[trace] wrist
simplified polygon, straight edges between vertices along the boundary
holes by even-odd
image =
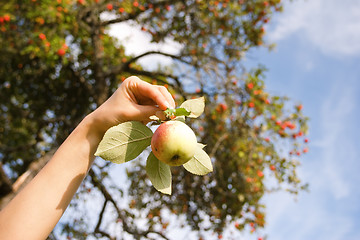
[[[103,137],[107,129],[105,129],[105,128],[101,122],[95,117],[93,113],[91,113],[85,117],[81,122],[79,125],[79,127],[83,129],[86,133],[86,138],[90,141],[91,145],[93,145],[97,146]]]

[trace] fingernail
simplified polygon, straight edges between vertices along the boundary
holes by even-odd
[[[171,108],[170,103],[166,101],[164,102],[166,107],[167,108]]]

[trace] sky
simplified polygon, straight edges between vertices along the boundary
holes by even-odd
[[[302,180],[310,184],[310,192],[303,192],[295,199],[285,192],[273,193],[265,197],[264,202],[267,207],[267,225],[263,232],[267,240],[275,240],[290,239],[294,240],[307,239],[324,239],[331,240],[344,239],[351,240],[360,239],[360,173],[360,142],[358,138],[360,131],[358,123],[360,119],[360,109],[358,105],[360,101],[360,1],[354,0],[337,1],[333,0],[298,0],[290,3],[286,2],[284,12],[274,18],[267,30],[267,36],[268,40],[277,44],[276,50],[270,52],[262,49],[251,52],[248,60],[249,64],[263,63],[269,70],[266,75],[267,89],[274,94],[285,95],[296,101],[303,103],[305,115],[310,116],[309,127],[310,152],[302,158],[302,165],[299,169],[299,174]]]
[[[269,92],[278,95],[286,95],[295,103],[302,103],[304,114],[309,116],[309,152],[301,158],[303,165],[298,169],[301,180],[310,184],[309,192],[301,192],[296,198],[285,192],[270,193],[263,200],[267,213],[265,229],[257,233],[243,236],[243,239],[257,239],[262,236],[267,240],[303,240],[307,239],[318,240],[356,240],[360,239],[360,158],[360,129],[358,123],[360,119],[360,109],[357,104],[360,100],[360,0],[295,0],[293,1],[284,1],[284,12],[275,16],[266,29],[268,41],[276,43],[276,48],[270,52],[262,48],[250,51],[245,61],[248,66],[262,64],[268,68],[266,75],[266,87]],[[150,49],[159,49],[175,54],[180,47],[169,40],[160,46],[149,43],[149,38],[137,29],[125,24],[119,24],[110,30],[115,35],[122,32],[121,39],[127,47],[127,53],[139,54]],[[170,60],[161,56],[142,59],[142,65],[168,64]]]

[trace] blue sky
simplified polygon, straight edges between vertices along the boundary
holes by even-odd
[[[299,169],[299,174],[302,180],[310,184],[310,192],[302,192],[296,199],[285,192],[271,193],[262,200],[267,207],[267,227],[262,231],[251,235],[245,234],[242,239],[257,239],[260,235],[268,240],[293,240],[316,239],[336,240],[340,239],[353,240],[360,239],[360,168],[360,129],[358,123],[360,119],[360,109],[357,105],[360,101],[360,0],[297,0],[295,1],[284,1],[285,7],[283,13],[276,15],[267,28],[267,38],[278,45],[272,52],[262,49],[254,50],[249,53],[246,64],[251,65],[263,64],[269,69],[266,75],[267,90],[276,95],[285,95],[291,98],[294,103],[303,103],[305,115],[310,117],[309,145],[310,151],[301,158],[302,165]],[[113,34],[122,33],[122,37],[129,53],[139,54],[146,49],[160,49],[167,52],[176,53],[180,47],[170,41],[160,46],[149,43],[149,38],[127,24],[119,24],[112,29]],[[156,62],[153,58],[144,60],[143,65]],[[168,59],[159,57],[158,62],[164,64],[168,63]],[[184,235],[178,239],[186,239]]]
[[[267,207],[267,225],[262,234],[267,236],[267,240],[298,239],[324,239],[331,240],[344,239],[351,240],[360,239],[360,173],[360,164],[359,157],[360,153],[359,128],[360,113],[358,105],[360,101],[360,1],[352,0],[339,1],[331,0],[322,0],[302,1],[298,0],[291,3],[285,3],[285,8],[283,13],[274,18],[267,30],[269,40],[277,43],[276,49],[271,52],[263,50],[253,51],[249,60],[249,64],[263,63],[268,69],[266,80],[268,90],[275,94],[286,95],[296,102],[302,102],[304,106],[304,113],[310,117],[309,146],[310,152],[302,158],[302,165],[299,170],[299,174],[304,182],[310,183],[310,191],[301,193],[296,199],[284,192],[273,193],[265,197],[264,202]]]

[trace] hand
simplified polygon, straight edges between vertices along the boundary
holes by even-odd
[[[109,128],[120,123],[128,121],[139,121],[146,123],[150,121],[149,116],[156,115],[161,118],[164,118],[159,112],[168,108],[175,108],[175,102],[171,95],[165,87],[161,86],[153,85],[133,76],[126,79],[109,99],[91,114],[97,124],[96,125],[102,133],[104,132]]]

